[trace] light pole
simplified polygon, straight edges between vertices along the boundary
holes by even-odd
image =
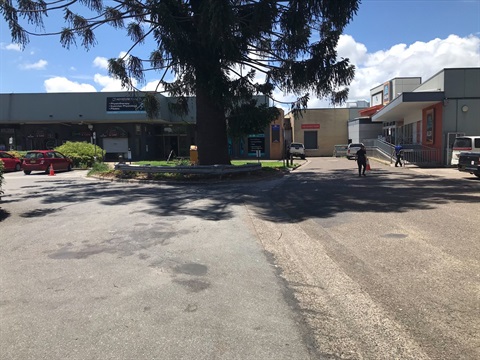
[[[94,128],[92,124],[89,124],[88,127],[91,133],[91,144],[94,144],[94,161],[95,163],[97,159],[96,152],[96,132],[92,130]]]
[[[96,133],[94,130],[93,134],[94,148],[94,162],[98,161],[97,160],[96,151]]]

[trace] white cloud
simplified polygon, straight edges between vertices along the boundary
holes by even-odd
[[[348,35],[342,35],[339,40],[337,48],[338,57],[349,58],[351,63],[358,63],[363,62],[367,53],[367,49],[365,45],[361,43],[357,43],[352,36]]]
[[[20,65],[21,68],[27,70],[41,70],[45,69],[48,64],[49,63],[45,60],[41,59],[35,63],[31,63],[23,64]]]
[[[44,81],[44,86],[47,93],[64,92],[96,92],[95,87],[89,84],[81,83],[71,81],[64,77],[54,77],[48,79]]]
[[[96,57],[93,62],[93,65],[96,67],[104,69],[108,69],[108,59],[104,57]]]
[[[416,42],[412,44],[397,44],[386,50],[369,53],[367,47],[361,43],[357,43],[351,35],[342,35],[337,48],[339,57],[349,58],[351,63],[356,66],[356,75],[349,87],[349,101],[362,100],[370,101],[370,89],[395,77],[421,77],[423,83],[444,68],[480,67],[480,37],[472,35],[462,38],[456,35],[451,35],[445,39],[434,39],[428,42]],[[312,108],[320,108],[333,107],[327,99],[318,99],[312,96],[307,107]],[[291,95],[286,95],[278,91],[273,96],[280,101],[294,101],[295,97]],[[277,103],[275,105],[282,108],[288,113],[288,106]]]
[[[120,91],[125,91],[129,89],[121,86],[121,81],[113,78],[112,77],[99,74],[95,74],[94,77],[94,81],[102,87],[101,91],[104,92],[108,92],[113,91],[111,92]],[[137,81],[133,79],[132,80],[134,86],[136,86],[137,85]]]
[[[9,43],[11,44],[6,44],[2,42],[1,44],[0,42],[0,49],[5,50],[19,51],[18,52],[22,51],[21,46],[19,44]]]
[[[344,35],[341,42],[344,46],[339,49],[339,55],[349,57],[356,68],[356,76],[350,87],[350,99],[354,100],[363,99],[370,100],[370,89],[384,82],[396,77],[421,77],[423,83],[444,68],[469,67],[480,67],[480,38],[474,35],[462,38],[452,35],[445,39],[434,39],[428,42],[416,42],[410,45],[404,44],[398,44],[385,51],[378,51],[374,53],[364,53],[363,48],[348,35]]]
[[[162,85],[158,85],[159,79],[147,82],[145,86],[140,89],[143,91],[153,91],[162,92],[164,91],[164,87]],[[168,96],[166,93],[165,96]]]

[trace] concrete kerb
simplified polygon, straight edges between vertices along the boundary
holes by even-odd
[[[125,178],[125,179],[109,176],[103,176],[99,174],[91,175],[90,177],[105,181],[125,183],[156,184],[160,183],[165,184],[188,184],[192,185],[199,184],[209,184],[231,182],[254,182],[264,180],[272,179],[276,177],[280,177],[293,171],[308,163],[308,160],[294,160],[298,167],[293,169],[288,169],[276,172],[272,172],[271,176],[267,175],[258,177],[252,176],[253,177],[229,178],[230,177],[222,178],[221,174],[212,174],[211,178],[189,180],[167,179],[132,179]],[[107,164],[109,168],[113,170],[118,169],[119,162],[108,162]],[[256,172],[246,171],[250,173],[254,173]],[[172,168],[165,167],[167,170]],[[233,174],[238,174],[238,172],[234,172]],[[279,160],[271,160],[275,162]],[[169,171],[161,171],[165,173]],[[230,174],[222,174],[226,176]]]

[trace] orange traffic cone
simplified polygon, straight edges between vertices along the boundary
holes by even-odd
[[[50,167],[50,171],[49,176],[55,176],[54,167],[53,169],[53,164],[51,164]]]
[[[367,171],[371,171],[371,168],[369,160],[367,160],[366,165],[366,169]]]

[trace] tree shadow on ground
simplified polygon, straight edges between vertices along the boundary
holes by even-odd
[[[0,209],[0,222],[1,222],[10,216],[10,213],[7,211],[1,208]]]
[[[367,176],[358,177],[357,173],[340,169],[335,169],[320,172],[306,171],[291,174],[282,186],[270,192],[272,206],[280,207],[290,215],[292,221],[302,221],[309,218],[328,218],[347,212],[375,212],[384,213],[389,212],[400,213],[412,210],[428,210],[449,202],[466,203],[478,203],[480,199],[480,181],[470,181],[466,179],[453,179],[423,175],[411,172],[393,173],[388,170],[378,170],[367,172]],[[276,217],[270,217],[268,212],[263,211],[265,219],[274,221]],[[259,207],[265,208],[265,204],[261,201],[254,204]]]
[[[160,217],[191,216],[214,221],[221,221],[234,216],[230,206],[248,203],[257,207],[260,215],[266,220],[275,221],[285,221],[284,216],[277,211],[279,207],[291,216],[289,221],[302,221],[309,218],[326,218],[336,216],[345,212],[405,212],[411,210],[427,210],[449,202],[474,203],[479,201],[480,181],[469,181],[465,179],[453,179],[421,175],[411,172],[392,172],[387,169],[379,169],[369,172],[366,177],[358,177],[349,169],[321,170],[294,172],[282,179],[248,182],[243,181],[233,182],[216,181],[212,183],[193,184],[187,183],[169,184],[161,183],[128,183],[105,181],[80,182],[70,179],[40,180],[35,183],[41,186],[34,191],[20,197],[4,196],[7,203],[22,201],[28,198],[36,198],[49,208],[30,209],[23,217],[42,216],[49,216],[69,204],[94,201],[113,207],[124,206],[140,202],[146,205],[140,211]]]

